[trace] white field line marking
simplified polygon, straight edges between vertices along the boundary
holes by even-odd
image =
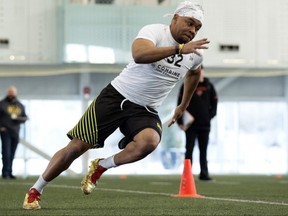
[[[257,200],[245,200],[229,198],[225,198],[209,197],[205,196],[202,198],[196,198],[199,199],[204,199],[221,201],[236,202],[248,203],[261,204],[273,205],[288,206],[288,203],[273,202]],[[126,193],[143,194],[150,195],[154,195],[171,196],[176,194],[162,193],[157,192],[137,191],[131,190],[117,189],[97,188],[96,190],[108,191]],[[50,184],[52,185],[48,185],[48,187],[60,188],[64,188],[81,190],[79,186],[58,185],[56,185]],[[0,184],[5,185],[9,184],[14,185],[30,185],[31,187],[31,183],[20,183],[0,182]]]
[[[240,183],[241,182],[236,182],[222,181],[217,181],[213,182],[210,183],[216,184],[229,185],[239,185]],[[209,183],[208,181],[207,183]]]

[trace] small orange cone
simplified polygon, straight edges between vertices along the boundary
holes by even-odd
[[[119,178],[122,179],[127,179],[127,175],[119,175]]]
[[[192,168],[190,159],[185,159],[184,164],[184,168],[183,173],[181,178],[180,189],[178,194],[174,195],[171,196],[176,197],[191,197],[198,198],[202,198],[205,196],[197,194],[195,185],[194,178],[192,172]]]

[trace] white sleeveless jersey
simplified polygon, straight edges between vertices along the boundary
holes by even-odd
[[[189,69],[197,69],[204,59],[196,54],[188,54],[186,55],[174,55],[156,62],[148,64],[136,64],[133,59],[111,83],[115,89],[131,102],[144,106],[146,106],[157,109],[168,95],[179,80],[181,80]],[[172,37],[169,26],[161,24],[152,24],[143,27],[139,32],[136,38],[143,38],[152,41],[156,47],[166,47],[179,45]]]

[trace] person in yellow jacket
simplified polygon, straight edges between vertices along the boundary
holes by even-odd
[[[2,145],[2,165],[3,163],[2,172],[2,179],[14,179],[17,177],[13,175],[13,162],[15,155],[16,150],[19,142],[19,137],[20,125],[24,123],[28,119],[26,114],[24,105],[17,99],[17,88],[14,86],[9,86],[7,89],[7,93],[5,98],[0,101],[0,133]]]

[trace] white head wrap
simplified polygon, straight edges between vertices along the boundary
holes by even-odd
[[[180,3],[179,4],[174,13],[175,14],[167,14],[163,16],[172,15],[178,14],[180,16],[188,17],[192,17],[198,20],[202,23],[204,18],[204,13],[203,9],[200,5],[192,3],[191,1],[184,1]]]

